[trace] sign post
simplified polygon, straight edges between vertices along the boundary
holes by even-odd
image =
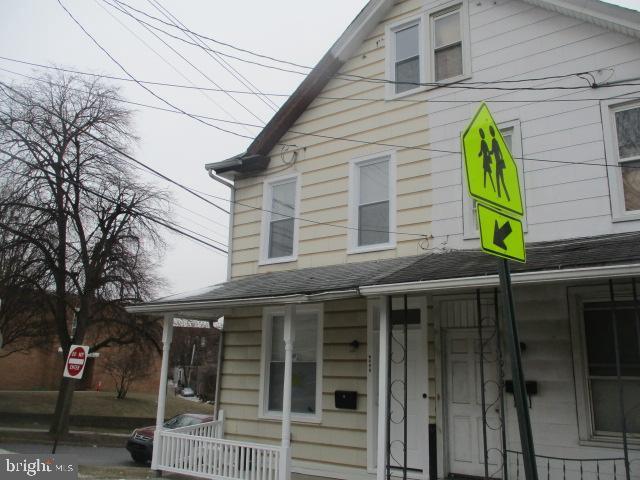
[[[499,257],[498,266],[506,320],[508,348],[510,353],[515,399],[526,480],[538,480],[537,468],[522,365],[518,331],[515,315],[509,265],[508,260],[526,262],[526,252],[521,218],[524,212],[517,166],[486,104],[482,103],[470,123],[461,136],[461,144],[469,194],[477,203],[477,214],[482,251]]]

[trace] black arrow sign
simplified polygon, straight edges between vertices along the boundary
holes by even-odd
[[[498,226],[498,222],[496,219],[494,226],[494,230],[493,243],[497,246],[507,251],[507,247],[504,242],[507,237],[512,233],[512,228],[509,221],[507,221],[500,227]]]

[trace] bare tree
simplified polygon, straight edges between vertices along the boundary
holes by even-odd
[[[146,348],[139,348],[135,346],[127,345],[110,350],[105,357],[104,369],[113,379],[116,387],[117,399],[125,399],[130,387],[134,382],[147,377],[154,360],[154,352]]]
[[[0,229],[0,333],[2,337],[0,348],[0,358],[17,353],[25,353],[34,348],[48,346],[51,342],[52,325],[51,318],[45,310],[43,297],[31,287],[31,283],[40,283],[47,273],[38,261],[38,254],[32,246],[23,242],[17,237],[4,229]],[[19,210],[6,208],[0,205],[0,222],[6,222],[11,221],[19,215]],[[6,196],[0,190],[0,198]]]
[[[117,90],[106,85],[98,78],[90,80],[71,75],[59,75],[55,77],[45,76],[32,83],[16,86],[0,82],[0,178],[4,178],[6,195],[0,201],[4,207],[19,209],[20,215],[10,221],[1,218],[0,227],[33,252],[34,261],[46,274],[30,283],[30,287],[42,294],[55,326],[55,331],[65,358],[72,344],[89,344],[92,352],[108,346],[148,341],[157,346],[156,320],[125,315],[124,305],[149,298],[159,281],[155,273],[154,255],[162,251],[163,243],[156,229],[158,219],[166,217],[168,197],[166,193],[138,179],[124,155],[136,140],[132,133],[131,112],[124,108]],[[51,432],[66,432],[75,382],[64,378],[61,382]]]

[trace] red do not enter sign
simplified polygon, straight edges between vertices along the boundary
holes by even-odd
[[[72,345],[67,358],[63,375],[66,377],[80,379],[84,371],[88,354],[89,347],[81,345]]]

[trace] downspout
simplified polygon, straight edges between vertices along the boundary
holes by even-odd
[[[230,213],[229,220],[228,244],[227,273],[226,278],[228,282],[231,278],[232,259],[233,247],[233,233],[235,202],[235,188],[234,184],[216,175],[213,169],[207,168],[208,175],[214,180],[221,184],[230,188],[230,202],[229,209]],[[224,337],[224,324],[220,332],[216,371],[215,401],[214,412],[214,419],[218,419],[219,412],[221,384],[221,375],[223,359]]]

